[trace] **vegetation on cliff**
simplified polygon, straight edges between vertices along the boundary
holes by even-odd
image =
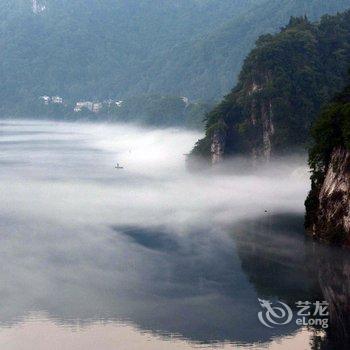
[[[324,16],[319,23],[312,23],[305,17],[291,18],[289,24],[276,35],[264,35],[259,38],[254,49],[246,59],[236,86],[225,99],[206,116],[206,137],[197,143],[192,153],[210,159],[213,135],[218,128],[225,136],[225,156],[240,153],[267,158],[272,154],[283,154],[307,145],[309,141],[309,130],[321,107],[345,84],[347,71],[350,60],[350,11],[334,16]]]
[[[311,132],[314,142],[313,146],[310,150],[309,159],[309,163],[315,180],[318,179],[322,180],[325,169],[329,163],[333,150],[338,147],[350,150],[350,84],[343,91],[342,93],[337,94],[333,100],[323,109],[319,117],[316,121]]]
[[[309,163],[312,171],[311,182],[311,190],[305,202],[306,211],[305,222],[305,227],[313,236],[332,243],[342,244],[348,240],[350,242],[347,222],[350,215],[349,211],[350,201],[349,193],[350,191],[350,84],[341,93],[336,95],[334,99],[326,106],[323,109],[319,117],[316,121],[312,129],[313,145],[309,153]]]

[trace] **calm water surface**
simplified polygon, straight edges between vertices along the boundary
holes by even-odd
[[[190,174],[185,170],[184,157],[200,135],[193,132],[173,129],[155,130],[135,126],[31,121],[1,121],[0,129],[0,350],[58,349],[62,350],[163,349],[221,348],[226,349],[305,349],[328,348],[332,336],[311,328],[299,327],[294,322],[271,329],[259,323],[257,315],[261,309],[258,298],[274,301],[281,300],[292,307],[299,300],[326,300],[330,301],[334,337],[346,337],[348,333],[346,315],[349,297],[349,262],[346,254],[340,250],[321,247],[305,238],[303,232],[303,202],[310,184],[304,159],[290,159],[284,163],[275,163],[252,173],[245,171],[239,163],[230,173],[214,173]],[[123,166],[123,170],[114,169],[116,162]]]

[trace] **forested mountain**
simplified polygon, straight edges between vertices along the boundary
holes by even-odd
[[[40,95],[62,95],[68,102],[78,99],[95,99],[122,98],[151,94],[179,96],[186,96],[192,99],[216,99],[228,90],[233,84],[244,56],[252,46],[257,36],[262,33],[277,30],[291,14],[308,14],[314,19],[325,13],[332,13],[350,6],[350,0],[137,0],[2,0],[0,4],[0,79],[2,86],[0,93],[1,115],[26,113]]]
[[[192,155],[200,155],[213,162],[220,161],[223,157],[238,154],[250,155],[254,159],[263,159],[268,160],[271,156],[284,154],[305,147],[309,139],[309,130],[311,125],[323,104],[330,100],[336,91],[343,87],[347,78],[347,73],[350,63],[350,11],[334,16],[325,15],[319,23],[312,23],[305,17],[291,18],[289,24],[276,35],[264,35],[259,38],[254,49],[246,58],[236,86],[217,107],[208,114],[207,118],[205,138],[199,141],[193,151]]]
[[[1,29],[0,34],[0,60],[1,64],[0,77],[3,87],[0,92],[3,103],[10,107],[17,102],[30,102],[42,95],[59,95],[67,98],[97,99],[130,96],[130,92],[141,81],[153,81],[159,79],[158,75],[150,76],[148,69],[156,57],[177,44],[204,34],[220,26],[222,21],[227,21],[254,2],[262,0],[171,0],[167,1],[159,0],[36,0],[5,0],[0,2]],[[138,94],[144,94],[143,89],[133,91]]]

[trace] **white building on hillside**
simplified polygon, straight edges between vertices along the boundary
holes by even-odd
[[[101,111],[102,107],[102,103],[98,102],[94,103],[93,102],[92,108],[92,112],[97,113],[99,113]]]
[[[190,105],[190,103],[189,98],[185,97],[183,97],[181,98],[184,103],[186,108]]]
[[[32,0],[32,11],[36,14],[38,14],[42,12],[46,9],[46,6],[42,4],[41,4],[39,0]]]
[[[51,98],[51,102],[54,104],[63,104],[63,98],[58,96],[54,96],[52,97]]]
[[[87,110],[92,111],[93,109],[93,103],[90,101],[81,101],[77,102],[75,107],[74,110],[75,112],[79,112],[83,110],[81,109],[89,109]]]
[[[49,105],[50,101],[51,103],[51,98],[49,96],[43,95],[45,96],[41,96],[40,98],[44,103],[45,105]]]

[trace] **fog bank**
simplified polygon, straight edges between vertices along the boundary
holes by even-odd
[[[0,182],[2,199],[0,209],[2,214],[13,218],[46,220],[64,225],[84,224],[103,225],[121,224],[170,225],[180,230],[192,225],[206,225],[229,224],[237,220],[271,213],[286,212],[300,213],[304,211],[303,203],[309,187],[308,173],[304,158],[290,158],[283,162],[274,162],[251,171],[242,171],[243,164],[238,160],[231,160],[238,173],[224,174],[210,171],[194,174],[187,173],[184,158],[200,135],[194,132],[177,129],[156,130],[126,125],[116,125],[40,122],[28,121],[24,122],[13,122],[2,125]],[[116,162],[123,166],[123,170],[114,169]]]

